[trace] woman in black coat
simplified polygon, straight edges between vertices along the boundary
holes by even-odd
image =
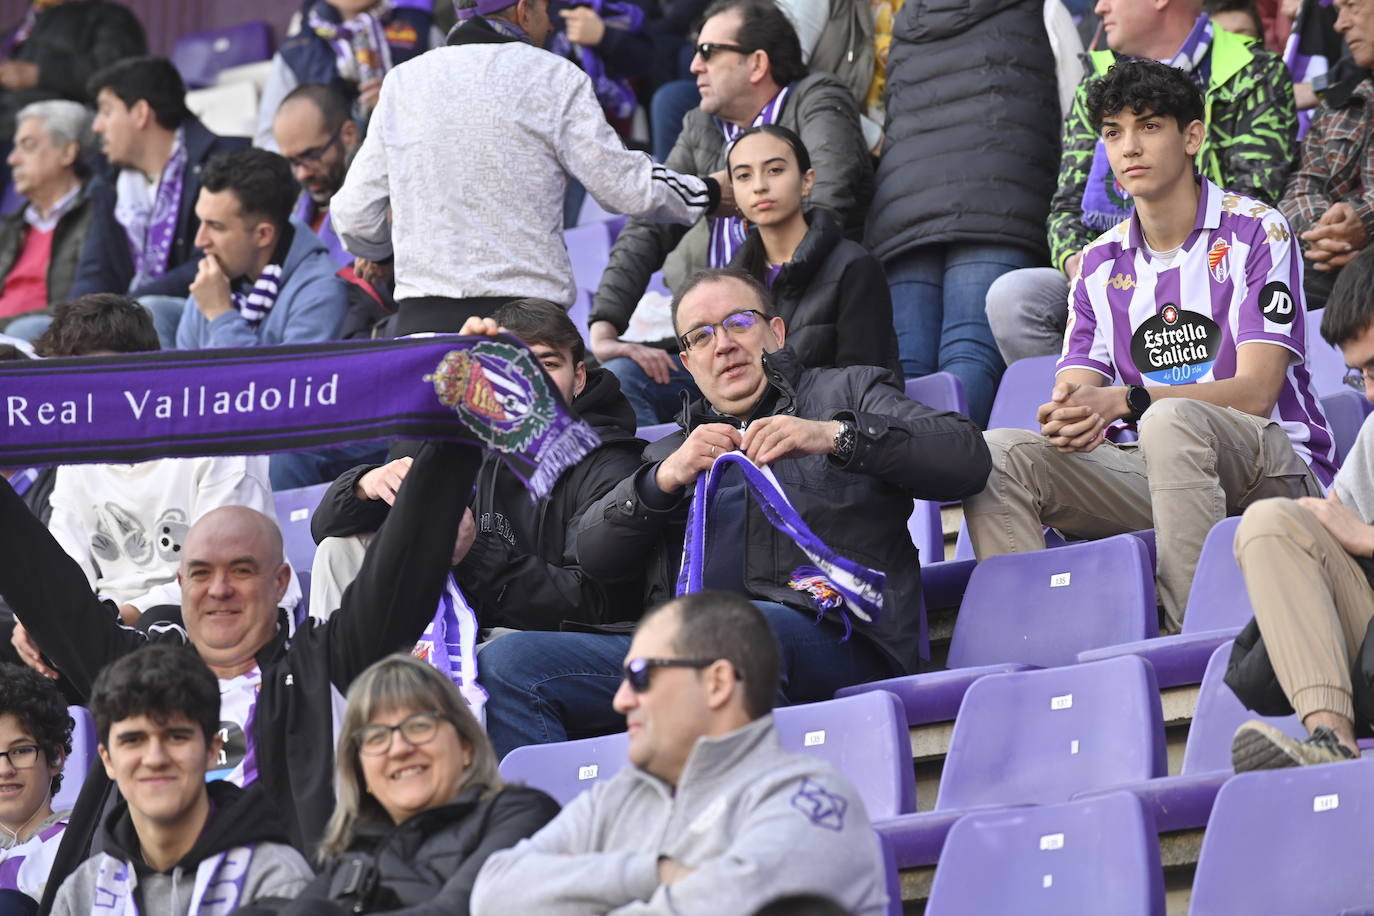
[[[750,273],[771,289],[777,314],[785,320],[787,341],[806,367],[878,366],[890,369],[900,384],[901,375],[888,286],[880,263],[860,245],[845,238],[840,220],[828,208],[805,209],[805,200],[815,180],[808,151],[796,133],[782,126],[766,125],[747,130],[734,142],[727,159],[736,205],[753,226],[730,266]]]
[[[384,912],[398,916],[465,916],[478,871],[488,855],[533,834],[557,814],[559,804],[539,790],[502,784],[494,752],[482,729],[450,681],[433,667],[409,655],[388,656],[363,672],[350,687],[337,754],[336,775],[339,800],[321,847],[322,872],[298,899],[279,912],[293,916],[317,916]]]

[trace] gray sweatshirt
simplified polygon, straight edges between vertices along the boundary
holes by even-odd
[[[1366,524],[1374,524],[1374,427],[1367,418],[1360,431],[1350,453],[1345,459],[1334,480],[1334,487],[1340,500]]]
[[[489,857],[477,879],[471,902],[473,916],[504,916],[515,912],[559,916],[662,914],[718,916],[749,913],[777,897],[806,892],[828,895],[857,916],[879,916],[886,908],[885,876],[879,844],[856,789],[825,761],[781,749],[770,715],[722,737],[699,739],[675,788],[633,766],[575,798],[557,818],[531,838]],[[657,869],[660,856],[669,857],[695,870],[672,885],[658,885]]]

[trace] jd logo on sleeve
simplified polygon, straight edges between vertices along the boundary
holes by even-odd
[[[1293,322],[1296,312],[1296,304],[1287,285],[1279,281],[1275,281],[1266,285],[1261,291],[1259,300],[1262,312],[1266,320],[1279,324],[1287,325]]]
[[[1167,304],[1159,312],[1140,324],[1132,336],[1131,357],[1138,371],[1147,378],[1161,384],[1187,384],[1205,376],[1213,367],[1221,337],[1220,327],[1206,315],[1179,309],[1176,305]]]

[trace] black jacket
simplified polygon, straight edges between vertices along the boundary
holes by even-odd
[[[92,220],[93,209],[88,184],[80,193],[79,199],[71,209],[60,218],[53,231],[50,260],[46,274],[48,305],[66,301],[73,284],[82,248]],[[21,253],[31,227],[24,216],[24,207],[0,220],[0,288],[13,269]]]
[[[291,843],[307,853],[322,834],[335,802],[333,783],[333,714],[335,701],[363,669],[391,652],[411,649],[431,619],[440,597],[458,526],[480,459],[480,451],[455,445],[423,445],[389,520],[371,546],[342,607],[323,624],[309,620],[289,638],[285,626],[255,656],[263,678],[251,724],[260,785],[281,817]],[[0,552],[9,559],[0,566],[0,591],[43,651],[87,698],[95,676],[106,664],[150,641],[181,640],[181,630],[171,629],[150,634],[119,625],[113,605],[96,600],[79,569],[9,487],[0,487]],[[45,912],[63,878],[87,857],[111,785],[98,761],[88,774],[58,855],[44,902]]]
[[[480,799],[482,786],[465,788],[453,802],[417,813],[395,827],[365,826],[343,856],[326,864],[317,879],[308,886],[294,904],[281,909],[281,916],[299,916],[320,912],[314,902],[327,899],[354,913],[386,912],[398,916],[468,916],[469,899],[480,868],[490,854],[512,846],[535,833],[558,814],[559,804],[540,790],[510,785],[488,799]],[[361,894],[344,892],[350,875],[358,875],[371,890]]]
[[[585,390],[572,401],[571,410],[592,426],[603,440],[601,446],[560,477],[548,499],[534,502],[527,487],[491,453],[484,455],[472,508],[479,533],[467,556],[455,570],[457,581],[477,614],[481,626],[556,631],[564,621],[595,624],[638,619],[643,609],[644,571],[618,565],[614,556],[603,560],[621,573],[611,586],[587,574],[575,559],[576,526],[583,511],[639,466],[643,442],[635,437],[636,418],[613,373],[589,369]],[[345,473],[330,487],[310,521],[316,542],[331,536],[345,536],[375,531],[391,508],[379,500],[359,499],[354,492],[359,478],[376,466],[364,464]]]
[[[791,260],[781,268],[771,288],[777,314],[785,320],[787,343],[806,367],[876,366],[888,369],[899,382],[903,377],[898,355],[889,288],[880,263],[859,244],[845,238],[837,217],[827,208],[814,208],[806,213],[809,229]],[[753,228],[729,266],[744,269],[766,283],[767,260],[758,230]]]
[[[914,499],[957,500],[981,491],[990,470],[990,455],[981,433],[972,420],[954,413],[938,412],[908,399],[892,386],[890,374],[878,368],[805,369],[789,347],[763,357],[771,388],[765,399],[771,414],[791,414],[813,420],[849,419],[856,427],[858,442],[847,466],[841,467],[827,457],[811,456],[777,462],[771,467],[795,508],[815,534],[837,553],[888,575],[882,615],[874,625],[855,624],[855,633],[872,640],[903,673],[918,670],[920,583],[919,558],[906,527]],[[690,429],[704,422],[736,422],[715,413],[703,399],[688,406],[678,422],[684,429],[646,447],[647,466],[625,480],[585,513],[579,535],[579,557],[588,573],[613,578],[617,571],[600,566],[595,557],[614,556],[623,564],[637,559],[656,568],[660,593],[669,596],[680,564],[684,521],[691,493],[689,488],[671,509],[659,511],[642,503],[636,479],[679,447]],[[785,584],[794,569],[810,562],[797,546],[767,522],[756,505],[749,506],[745,530],[744,582],[749,598],[781,603],[814,615],[815,608],[806,597]]]
[[[86,94],[86,82],[99,69],[123,59],[146,54],[148,50],[144,31],[137,17],[122,5],[104,0],[75,0],[42,11],[37,17],[33,30],[13,54],[13,60],[37,64],[39,80],[34,88],[18,91],[0,91],[0,135],[7,143],[15,131],[14,117],[25,105],[42,100],[63,98],[88,104],[94,102]],[[13,28],[0,32],[0,45],[17,26],[18,22],[4,22]],[[25,10],[29,3],[15,3],[5,5],[5,10]]]
[[[23,495],[22,500],[45,528],[51,516],[50,496],[55,483],[56,467],[47,467],[39,470],[37,477]],[[0,634],[7,633],[14,620],[14,614],[4,597],[0,594]]]
[[[116,194],[113,179],[94,179],[89,190],[94,212],[70,292],[71,297],[92,293],[127,293],[134,297],[149,295],[188,296],[202,253],[193,244],[200,225],[194,211],[200,188],[200,173],[205,163],[216,154],[247,146],[250,140],[239,137],[221,137],[212,133],[196,118],[184,122],[187,157],[177,223],[165,274],[134,290],[128,289],[136,272],[126,232],[115,216]]]
[[[1059,158],[1060,115],[1054,62],[1038,0],[973,0],[953,4],[927,0],[910,0],[896,16],[887,70],[885,144],[865,239],[870,250],[885,263],[919,245],[961,242],[1013,245],[1047,257],[1046,224]]]

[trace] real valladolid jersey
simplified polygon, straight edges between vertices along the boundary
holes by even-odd
[[[1153,386],[1193,384],[1235,377],[1238,346],[1258,341],[1281,346],[1293,353],[1271,418],[1282,426],[1294,447],[1325,486],[1335,474],[1333,438],[1311,385],[1306,362],[1306,324],[1302,290],[1302,260],[1297,240],[1281,212],[1252,198],[1229,192],[1204,179],[1193,231],[1168,264],[1150,252],[1134,214],[1098,238],[1084,252],[1079,275],[1073,285],[1064,349],[1056,370],[1083,367],[1130,384]]]

